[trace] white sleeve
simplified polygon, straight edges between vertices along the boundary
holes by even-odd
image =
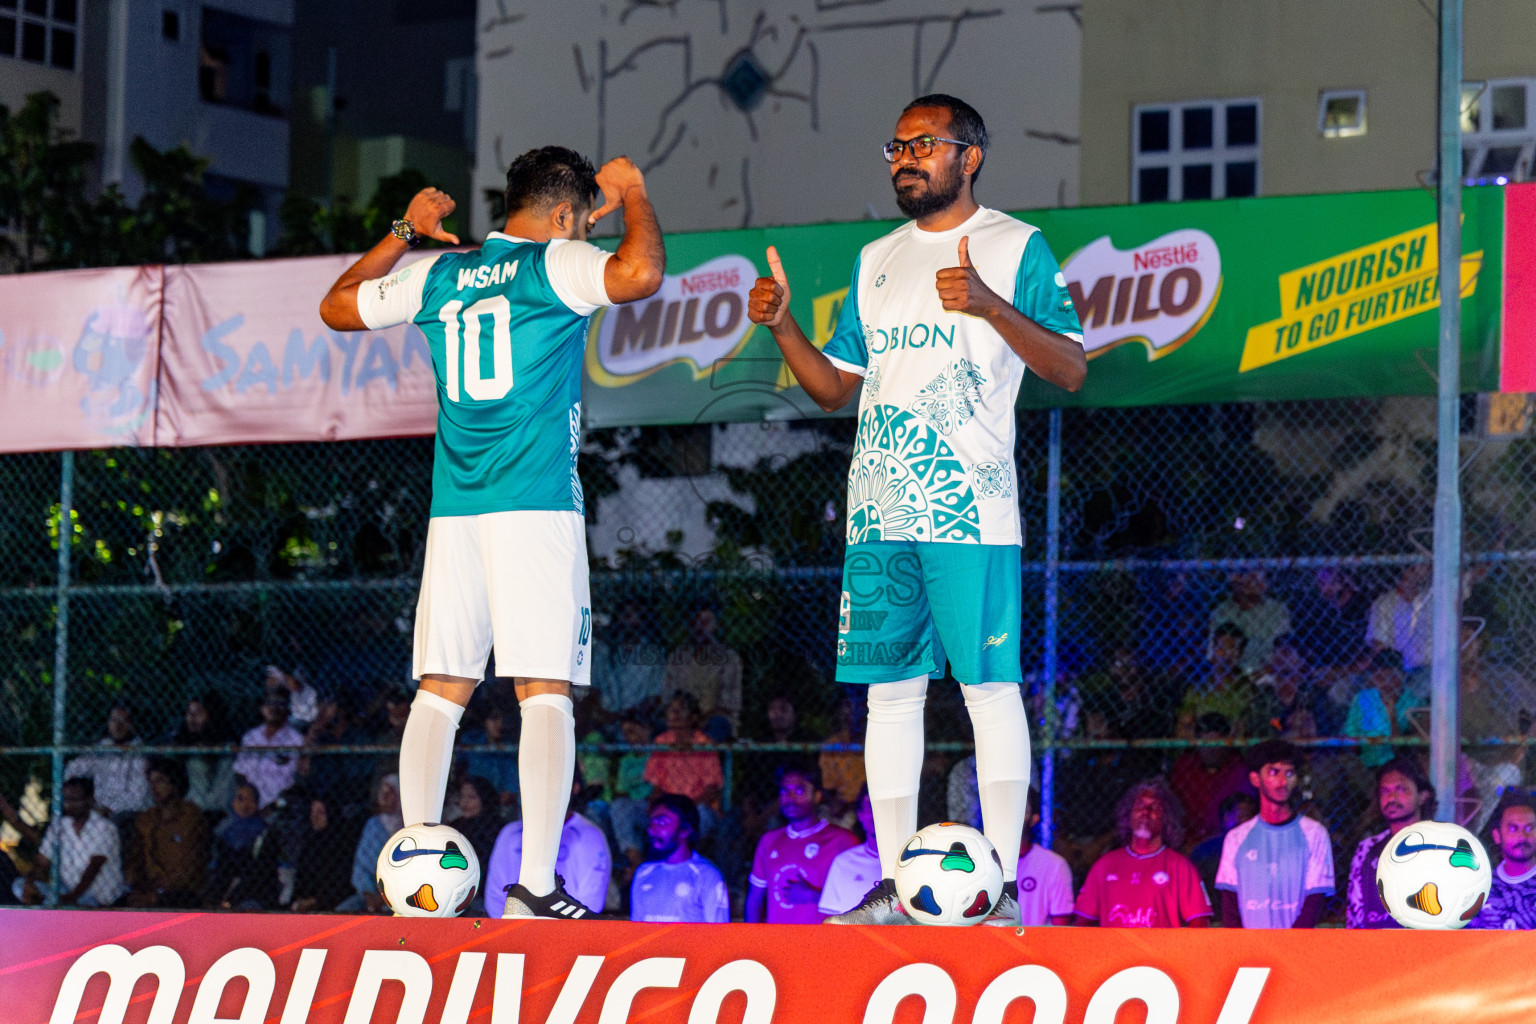
[[[357,299],[359,316],[369,329],[380,329],[412,321],[422,308],[424,286],[430,269],[440,254],[412,263],[382,278],[366,280],[359,285]]]
[[[1238,887],[1238,879],[1236,867],[1236,857],[1242,842],[1248,831],[1240,826],[1228,831],[1224,839],[1222,851],[1215,879],[1215,888],[1236,892]]]
[[[1321,894],[1331,895],[1335,892],[1335,876],[1331,840],[1326,828],[1314,819],[1303,817],[1302,824],[1307,840],[1308,855],[1304,881],[1304,895]]]
[[[559,298],[575,313],[585,316],[604,306],[612,305],[605,287],[605,266],[613,255],[587,242],[553,238],[548,244],[545,255],[545,269],[552,287]]]
[[[1050,861],[1044,882],[1046,889],[1046,911],[1048,915],[1057,916],[1072,914],[1075,904],[1070,866],[1060,857]]]

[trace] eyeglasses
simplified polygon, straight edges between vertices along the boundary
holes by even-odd
[[[893,139],[882,146],[882,152],[886,162],[893,163],[906,151],[910,152],[914,159],[922,159],[931,155],[936,143],[949,143],[968,148],[971,144],[961,140],[937,137],[930,134],[925,134],[906,140]]]

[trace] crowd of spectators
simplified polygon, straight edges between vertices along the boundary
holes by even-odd
[[[1413,564],[1373,599],[1340,569],[1318,569],[1305,594],[1276,595],[1263,571],[1232,572],[1223,595],[1203,605],[1179,573],[1163,581],[1158,636],[1117,643],[1101,658],[1065,657],[1054,690],[1058,723],[1051,849],[1038,842],[1039,796],[1033,793],[1019,861],[1019,899],[1027,924],[1124,926],[1393,927],[1371,880],[1386,839],[1434,810],[1422,742],[1428,728],[1428,576]],[[557,869],[584,904],[638,920],[813,922],[851,908],[879,877],[861,754],[862,697],[853,689],[803,709],[792,686],[744,696],[742,656],[723,640],[716,608],[693,608],[681,644],[664,645],[639,602],[623,603],[594,643],[594,688],[576,704],[581,753]],[[324,692],[298,672],[269,667],[261,693],[232,716],[214,693],[195,696],[156,745],[195,748],[175,757],[146,756],[130,705],[111,707],[98,745],[67,764],[62,817],[44,827],[0,796],[0,812],[23,841],[0,865],[0,898],[90,906],[384,912],[373,866],[388,837],[401,826],[397,750],[413,695],[405,686],[386,685],[364,705]],[[1528,735],[1536,718],[1536,687],[1490,657],[1483,623],[1469,618],[1462,631],[1460,678],[1463,741],[1455,796],[1458,820],[1484,835],[1499,858],[1493,894],[1474,927],[1536,928],[1536,806],[1528,795],[1524,744],[1486,741]],[[521,849],[516,751],[504,746],[517,733],[516,704],[496,685],[481,687],[465,721],[443,814],[476,848],[485,882],[473,912],[500,915],[500,887],[517,878]],[[973,758],[935,748],[924,767],[920,818],[982,824]],[[929,706],[931,739],[956,712],[936,693]],[[1045,688],[1033,683],[1034,724],[1044,717]],[[1348,737],[1360,745],[1316,744],[1317,737]]]

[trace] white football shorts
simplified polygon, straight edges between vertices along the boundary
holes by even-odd
[[[429,520],[422,584],[416,613],[413,662],[414,678],[433,673],[481,680],[494,647],[497,676],[569,681],[576,686],[590,685],[591,608],[584,518],[574,511],[507,511],[477,515],[434,517]]]

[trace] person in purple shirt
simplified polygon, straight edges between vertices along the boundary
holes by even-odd
[[[686,797],[675,794],[661,794],[652,801],[647,836],[651,859],[636,868],[631,887],[631,920],[653,922],[727,923],[730,917],[730,902],[726,885],[718,869],[691,848],[700,827],[697,806]]]
[[[819,770],[813,762],[785,766],[779,770],[779,806],[787,826],[764,834],[758,843],[751,869],[744,913],[748,922],[818,924],[826,917],[817,906],[833,860],[844,850],[860,845],[854,834],[819,817],[822,795]]]
[[[1418,766],[1411,759],[1399,757],[1381,765],[1375,772],[1378,808],[1388,827],[1361,840],[1352,858],[1347,880],[1346,923],[1347,928],[1376,929],[1402,928],[1382,904],[1376,884],[1376,874],[1380,856],[1388,841],[1405,827],[1424,819],[1425,809],[1435,802],[1435,791]]]

